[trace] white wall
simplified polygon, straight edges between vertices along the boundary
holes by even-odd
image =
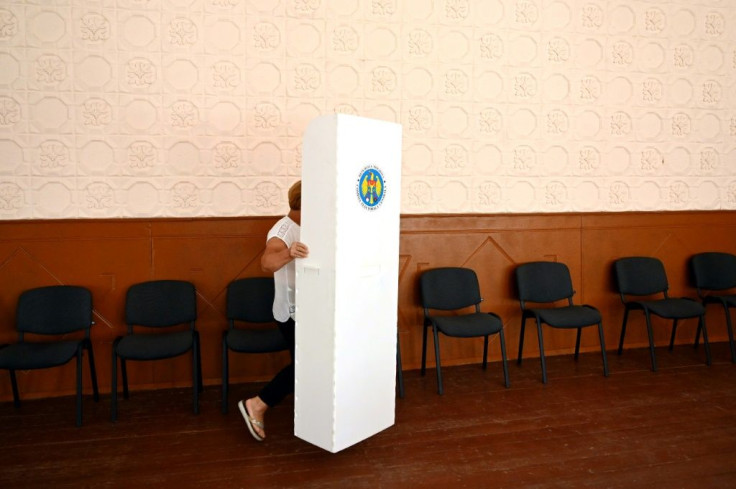
[[[308,122],[322,113],[343,112],[400,122],[404,127],[402,209],[403,213],[608,211],[736,208],[736,2],[730,0],[291,0],[0,0],[0,219],[36,218],[275,215],[286,211],[285,190],[300,175],[301,137]]]

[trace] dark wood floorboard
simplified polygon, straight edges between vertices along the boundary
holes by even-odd
[[[0,488],[140,488],[290,488],[339,489],[384,488],[599,488],[736,488],[736,365],[731,364],[727,344],[714,344],[712,367],[703,364],[703,352],[684,345],[671,352],[658,348],[659,372],[650,372],[648,349],[627,350],[620,357],[609,351],[611,377],[603,378],[599,353],[584,353],[577,363],[568,355],[548,358],[549,384],[542,385],[538,359],[525,359],[521,367],[510,361],[511,389],[504,389],[500,364],[492,363],[485,372],[478,365],[444,368],[445,396],[437,396],[434,369],[422,378],[417,371],[405,372],[406,397],[396,402],[396,425],[335,455],[293,437],[293,402],[289,400],[269,412],[267,441],[258,444],[249,435],[234,403],[258,389],[259,384],[232,385],[230,414],[220,414],[220,387],[208,385],[201,399],[201,415],[191,414],[190,389],[132,392],[130,401],[120,400],[118,423],[109,423],[109,396],[96,403],[86,396],[84,427],[74,427],[74,398],[26,401],[16,410],[10,402],[0,404]]]

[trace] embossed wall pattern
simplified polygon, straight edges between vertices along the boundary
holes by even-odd
[[[22,219],[276,215],[286,210],[285,190],[300,174],[301,138],[308,121],[323,113],[341,112],[400,122],[404,129],[402,208],[403,214],[565,212],[736,209],[736,4],[729,0],[99,0],[0,1],[0,219]]]

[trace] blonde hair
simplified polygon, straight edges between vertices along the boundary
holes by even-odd
[[[301,210],[301,179],[293,184],[290,188],[288,192],[288,196],[289,206],[291,210]]]

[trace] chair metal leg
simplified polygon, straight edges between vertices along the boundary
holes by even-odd
[[[398,394],[399,398],[404,399],[405,394],[402,363],[401,352],[398,332],[397,330],[396,364],[397,376]]]
[[[576,341],[575,351],[574,356],[574,360],[578,362],[579,355],[579,351],[581,338],[582,326],[581,328],[577,328]]]
[[[674,344],[678,323],[678,319],[674,319],[672,328],[670,341],[669,346],[669,351],[673,351]],[[699,330],[700,326],[698,329],[698,333],[700,331]]]
[[[622,325],[617,353],[619,355],[621,355],[623,350],[624,339],[626,331],[629,310],[630,309],[626,308],[624,314]]]
[[[202,363],[201,358],[201,348],[199,338],[199,333],[195,332],[197,336],[197,347],[196,351],[198,367],[197,373],[198,391],[200,394],[203,392],[204,388],[202,377],[202,371],[201,367]]]
[[[77,386],[76,397],[76,426],[81,428],[82,422],[82,368],[83,346],[80,344],[77,349],[76,360],[76,382]]]
[[[541,322],[537,318],[537,325],[538,337],[540,360],[542,372],[542,380],[545,385],[547,382],[547,378],[546,365],[544,351],[543,341],[542,326]]]
[[[657,372],[657,367],[653,334],[650,317],[648,310],[645,310],[645,316],[649,342],[650,348],[650,355],[651,359],[652,371]]]
[[[438,386],[438,394],[442,395],[444,391],[443,392],[443,387],[440,358],[439,339],[437,328],[433,325],[434,342],[435,354],[436,370]]]
[[[504,376],[504,382],[506,388],[510,387],[509,372],[508,374],[507,359],[505,342],[505,338],[504,333],[502,328],[499,332],[501,349],[502,357],[502,364]]]
[[[484,338],[484,350],[482,367],[485,371],[487,368],[487,363],[488,345],[489,337],[487,334]]]
[[[198,401],[199,397],[200,380],[199,359],[199,344],[197,331],[193,335],[192,356],[193,378],[192,376],[193,384],[193,410],[194,414],[199,414],[199,405]]]
[[[114,342],[112,350],[112,361],[111,384],[111,422],[115,422],[117,417],[117,367],[118,357],[115,349],[117,342]]]
[[[727,330],[729,339],[729,343],[731,354],[731,359],[732,363],[736,363],[736,345],[734,344],[734,340],[730,312],[728,306],[724,303],[723,305],[726,318]]]
[[[703,341],[705,349],[706,355],[706,363],[709,367],[712,362],[710,348],[707,333],[705,322],[705,318],[703,314],[699,319],[699,328],[702,328],[703,337]]]
[[[123,386],[123,399],[129,399],[128,379],[127,372],[127,363],[125,358],[119,357],[120,360],[121,374]]]
[[[99,392],[96,371],[93,351],[91,341],[87,341],[88,358],[89,364],[90,374],[93,390],[93,395],[95,402],[99,402]]]
[[[223,336],[222,347],[222,395],[221,410],[222,414],[227,414],[229,409],[228,402],[229,376],[229,372],[228,367],[229,363],[228,358],[228,349],[226,336]]]
[[[519,348],[517,360],[517,365],[521,365],[522,361],[522,355],[524,343],[526,317],[522,317],[522,321],[520,331]]]
[[[603,364],[604,376],[608,378],[609,374],[607,359],[605,344],[604,335],[602,325],[602,323],[598,323],[598,328],[600,344],[602,358]]]
[[[14,405],[15,408],[20,408],[20,402],[19,393],[16,376],[14,370],[9,370],[9,374],[11,379],[11,383],[13,395]]]
[[[427,339],[427,330],[428,326],[426,323],[423,328],[422,354],[421,368],[420,372],[423,377],[426,371],[426,361]]]

